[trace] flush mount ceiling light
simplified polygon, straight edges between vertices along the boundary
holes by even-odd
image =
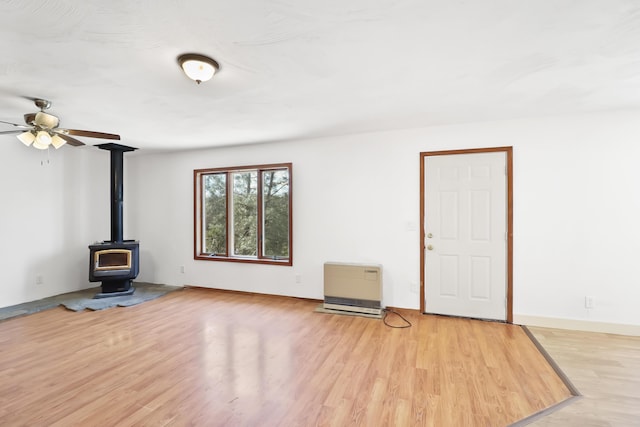
[[[179,64],[187,76],[199,84],[202,82],[210,80],[219,68],[219,64],[213,59],[203,55],[191,53],[180,55],[177,59]]]

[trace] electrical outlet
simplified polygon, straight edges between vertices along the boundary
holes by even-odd
[[[410,291],[413,293],[417,293],[419,292],[419,288],[417,283],[415,282],[411,282],[410,285]]]
[[[180,273],[184,274],[185,272],[185,266],[181,265],[183,266],[179,266],[179,269]]]
[[[585,296],[585,308],[588,309],[594,309],[595,307],[595,298],[592,296]]]
[[[295,277],[295,281],[298,285],[299,284],[302,282],[302,278],[300,274],[296,274]]]
[[[35,276],[35,284],[38,285],[42,285],[44,282],[43,276],[40,274],[39,274]]]

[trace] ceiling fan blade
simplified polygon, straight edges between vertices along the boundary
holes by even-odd
[[[105,139],[120,140],[120,135],[91,131],[72,129],[56,129],[56,132],[62,133],[65,135],[70,135],[87,137]]]
[[[60,137],[66,141],[69,145],[74,146],[81,146],[85,145],[84,143],[76,139],[65,134],[56,132]]]
[[[8,122],[0,120],[0,123],[4,123],[7,124],[24,129],[30,129],[30,127],[24,125],[12,123],[13,122]]]
[[[25,132],[22,130],[14,130],[10,131],[0,131],[0,135],[6,135],[15,134],[19,134]]]

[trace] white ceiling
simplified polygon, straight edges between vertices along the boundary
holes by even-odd
[[[640,108],[640,2],[634,0],[157,0],[0,0],[0,120],[21,123],[23,113],[38,111],[28,97],[43,97],[53,102],[50,112],[60,117],[62,127],[119,133],[124,144],[147,149],[181,149],[283,140],[381,130],[478,121],[620,109]],[[214,79],[198,86],[182,74],[175,57],[188,51],[209,55],[220,63],[221,69]],[[15,137],[0,135],[0,143],[19,142]],[[79,138],[92,145],[104,140]],[[12,129],[0,123],[0,130]]]

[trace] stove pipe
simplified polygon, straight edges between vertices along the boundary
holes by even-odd
[[[115,243],[119,243],[123,242],[123,153],[129,151],[133,151],[137,149],[135,148],[113,143],[97,144],[98,148],[109,151],[111,156],[111,182],[111,204],[110,208],[111,212],[111,242]]]

